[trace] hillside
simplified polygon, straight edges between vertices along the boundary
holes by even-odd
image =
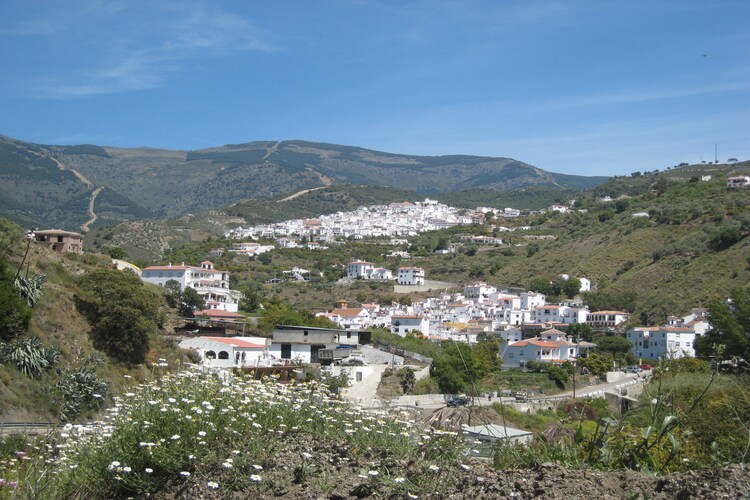
[[[726,189],[723,174],[708,182],[695,182],[654,174],[610,181],[616,186],[604,185],[596,190],[624,189],[646,193],[605,202],[592,193],[578,193],[577,210],[566,213],[551,212],[532,217],[491,221],[486,226],[460,226],[411,238],[408,246],[348,242],[322,252],[297,249],[275,250],[265,259],[250,259],[229,254],[211,258],[219,268],[230,269],[239,286],[256,289],[262,298],[277,297],[303,307],[330,308],[335,300],[343,298],[353,302],[389,302],[397,298],[388,283],[357,282],[344,286],[334,284],[348,260],[364,259],[392,269],[405,264],[423,266],[429,279],[461,284],[478,279],[499,287],[529,287],[554,280],[560,273],[591,278],[598,291],[587,298],[593,308],[629,309],[637,320],[663,321],[667,314],[680,314],[724,296],[733,288],[746,286],[750,281],[750,245],[746,244],[750,230],[750,189]],[[227,242],[213,240],[190,244],[167,255],[167,260],[200,262],[213,249],[227,246]],[[315,278],[309,283],[285,282],[272,286],[262,284],[294,266],[326,272],[326,278]],[[505,241],[506,245],[476,246],[462,242],[461,236],[494,234]],[[383,257],[392,251],[408,249],[413,257],[411,261]],[[456,249],[454,254],[436,255],[434,249],[452,244]],[[661,193],[648,191],[661,179],[666,182]],[[531,229],[502,232],[496,226],[515,228],[527,225]]]
[[[61,254],[51,251],[44,244],[30,243],[22,272],[46,277],[38,303],[30,310],[30,322],[27,329],[17,335],[9,335],[4,317],[0,323],[0,354],[7,348],[16,349],[24,344],[30,360],[26,366],[33,367],[35,351],[50,354],[51,365],[28,376],[11,363],[0,363],[0,422],[57,422],[63,413],[74,415],[68,405],[77,405],[76,416],[83,419],[91,417],[97,406],[93,393],[86,393],[84,387],[97,388],[103,398],[118,394],[126,381],[124,376],[143,381],[151,379],[153,365],[161,357],[176,361],[180,356],[174,346],[163,335],[155,334],[149,338],[150,347],[144,364],[137,366],[114,361],[112,357],[95,346],[90,318],[84,314],[82,304],[91,300],[90,292],[82,282],[82,277],[111,268],[110,259],[95,255]],[[27,245],[20,228],[0,218],[0,267],[7,266],[0,275],[4,291],[23,260]],[[139,286],[161,312],[162,326],[160,333],[168,331],[173,323],[174,313],[163,304],[160,291],[151,287]],[[39,338],[41,351],[25,343],[34,338]]]
[[[245,200],[267,198],[330,185],[351,184],[381,186],[417,192],[422,196],[481,188],[500,191],[533,187],[582,189],[601,184],[607,178],[564,175],[548,172],[514,159],[456,155],[431,157],[386,153],[355,147],[297,141],[255,142],[194,151],[180,151],[145,148],[124,149],[91,145],[69,146],[38,145],[0,136],[0,178],[3,188],[0,204],[0,214],[23,224],[76,230],[91,217],[86,210],[96,188],[106,188],[95,200],[94,209],[97,216],[94,227],[133,219],[177,217],[227,206]]]

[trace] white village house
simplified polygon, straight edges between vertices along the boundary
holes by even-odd
[[[239,300],[242,296],[241,292],[229,289],[229,274],[225,271],[215,270],[211,261],[203,261],[200,266],[187,266],[183,263],[175,267],[171,263],[166,266],[150,266],[143,269],[141,277],[143,281],[163,287],[168,281],[173,280],[179,283],[181,292],[189,287],[193,288],[205,301],[207,309],[217,309],[237,313]]]
[[[271,340],[263,337],[196,337],[186,339],[180,342],[179,348],[197,352],[200,357],[202,366],[212,368],[226,369],[247,366],[268,366],[270,362],[269,352]]]
[[[633,344],[632,351],[638,358],[646,360],[670,359],[695,356],[694,346],[697,335],[695,331],[688,327],[666,326],[655,326],[653,327],[637,327],[627,331],[626,338]]]
[[[504,366],[513,367],[523,367],[528,361],[532,360],[544,362],[559,363],[576,360],[581,353],[595,347],[595,343],[583,342],[574,343],[571,339],[566,338],[566,333],[555,329],[551,329],[540,333],[539,337],[501,345],[501,355]]]
[[[425,274],[424,269],[417,267],[400,267],[398,271],[397,281],[399,285],[424,285],[425,281]]]

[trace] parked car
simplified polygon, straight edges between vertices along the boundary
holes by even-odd
[[[639,366],[630,366],[624,369],[625,374],[626,373],[638,373],[644,370]]]
[[[456,396],[454,397],[453,397],[447,401],[447,406],[452,407],[465,406],[469,404],[469,398],[465,396]]]
[[[651,370],[652,368],[652,366],[648,364],[643,364],[639,367],[643,370]]]

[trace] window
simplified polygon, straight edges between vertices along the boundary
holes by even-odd
[[[58,236],[57,238],[57,242],[63,242],[64,240],[63,241],[63,236]]]
[[[281,347],[281,358],[284,359],[291,359],[291,356],[292,348],[291,344],[282,344]]]
[[[229,359],[229,355],[227,351],[220,351],[218,357],[220,359]]]
[[[205,358],[208,359],[216,359],[216,354],[214,351],[210,350],[205,353]]]

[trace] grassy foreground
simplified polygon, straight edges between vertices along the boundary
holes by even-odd
[[[337,486],[326,473],[326,466],[313,458],[312,447],[331,445],[336,450],[338,466],[350,468],[364,492],[402,496],[440,490],[440,484],[458,468],[464,450],[456,433],[420,429],[407,412],[389,414],[360,410],[340,401],[315,381],[288,386],[269,380],[235,377],[223,380],[196,372],[184,372],[177,375],[164,375],[159,383],[137,386],[116,401],[105,419],[90,426],[67,426],[59,435],[35,448],[16,451],[13,457],[0,463],[0,498],[106,498],[140,496],[166,490],[188,492],[189,496],[240,493],[264,497],[289,484],[313,483],[316,490],[333,491]]]

